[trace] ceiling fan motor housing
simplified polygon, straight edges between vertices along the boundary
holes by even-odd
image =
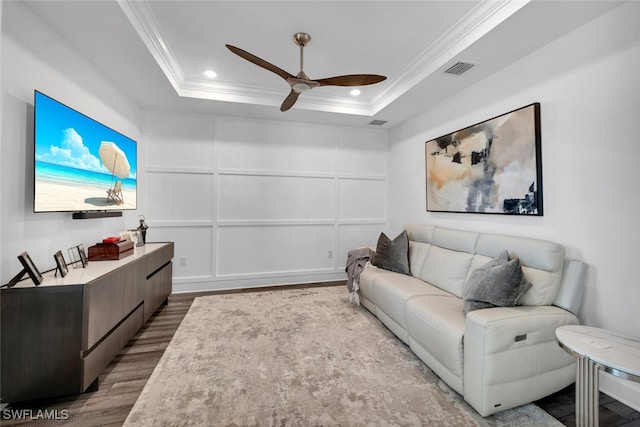
[[[311,87],[308,83],[303,82],[299,82],[292,85],[292,88],[295,92],[300,93],[308,91],[312,88]]]

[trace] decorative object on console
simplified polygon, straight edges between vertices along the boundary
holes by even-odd
[[[392,240],[383,233],[380,234],[375,252],[372,259],[372,264],[378,267],[388,270],[408,275],[410,274],[409,260],[408,256],[409,252],[409,240],[406,230],[405,230]]]
[[[65,277],[68,271],[68,267],[63,256],[62,252],[59,250],[54,254],[54,258],[56,263],[57,269],[55,274],[56,276],[58,272],[60,273],[62,277]]]
[[[427,210],[433,212],[460,212],[529,215],[543,216],[540,117],[540,103],[535,103],[426,142],[425,149]]]
[[[78,248],[78,246],[73,246],[67,249],[67,250],[69,257],[69,261],[70,259],[69,265],[70,265],[74,268],[84,267],[84,265],[82,264]]]
[[[80,257],[81,262],[84,269],[88,264],[88,258],[83,244],[81,244],[77,246]]]
[[[7,288],[10,288],[16,284],[27,273],[37,287],[43,280],[43,277],[31,259],[27,252],[23,252],[23,253],[17,256],[23,267],[23,269],[15,276],[11,279],[7,285]]]
[[[508,251],[503,251],[500,256],[473,271],[466,282],[463,297],[465,314],[471,311],[485,308],[500,307],[512,307],[518,305],[521,297],[533,286],[524,276],[519,259],[516,257],[509,261]]]
[[[127,231],[131,232],[130,236],[135,242],[136,246],[143,246],[146,242],[146,234],[148,227],[145,222],[145,218],[144,215],[139,215],[139,226],[134,229],[130,229]]]
[[[136,229],[140,232],[142,243],[143,246],[146,242],[146,235],[148,227],[146,223],[145,222],[145,217],[142,215],[139,216],[139,220],[140,226]]]
[[[87,255],[83,244],[79,244],[79,245],[68,248],[68,252],[71,263],[74,268],[79,268],[79,265],[86,269],[88,262]]]
[[[133,254],[134,243],[130,241],[120,240],[121,241],[109,243],[98,243],[95,245],[88,248],[88,259],[93,261],[110,260],[118,260]]]

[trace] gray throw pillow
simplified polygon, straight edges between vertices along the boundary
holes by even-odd
[[[388,270],[408,275],[410,274],[409,259],[409,241],[407,232],[405,230],[392,240],[387,237],[384,233],[381,233],[378,240],[376,250],[373,256],[372,264],[378,267]]]
[[[533,285],[525,278],[520,262],[517,257],[511,260],[507,259],[509,254],[505,251],[497,258],[478,268],[472,272],[466,284],[463,296],[465,314],[474,310],[499,306],[506,307],[517,305],[522,297]]]

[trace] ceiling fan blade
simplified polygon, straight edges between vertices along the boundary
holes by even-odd
[[[300,94],[300,93],[296,92],[292,89],[291,91],[287,97],[286,97],[281,106],[280,109],[283,112],[288,110],[294,105],[298,98]]]
[[[282,77],[285,80],[293,76],[289,73],[270,63],[248,52],[234,46],[227,44],[226,43],[226,47],[232,52],[246,60],[255,64]]]
[[[328,85],[339,86],[357,86],[368,85],[378,83],[386,79],[385,76],[369,74],[356,74],[352,75],[346,75],[314,80],[322,86]]]

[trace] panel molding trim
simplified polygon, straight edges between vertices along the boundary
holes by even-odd
[[[214,168],[193,168],[177,167],[155,166],[149,166],[145,169],[147,173],[155,173],[178,174],[190,174],[211,175],[215,174]]]
[[[267,170],[247,169],[241,169],[219,168],[217,173],[220,175],[247,176],[281,177],[294,177],[308,178],[331,179],[335,179],[335,174],[332,172],[310,172],[288,171]]]
[[[346,174],[342,173],[338,175],[338,179],[343,180],[365,180],[382,181],[386,181],[387,177],[386,175],[361,174]]]
[[[184,228],[197,227],[214,228],[216,224],[212,221],[206,220],[202,221],[202,220],[160,220],[156,221],[149,221],[150,227],[169,228]]]
[[[287,270],[275,271],[246,273],[232,273],[222,274],[218,273],[214,281],[219,281],[233,279],[245,279],[268,278],[288,277],[324,273],[333,273],[339,270],[335,268],[318,268],[314,269]]]
[[[332,219],[288,219],[284,220],[276,219],[266,219],[262,220],[218,220],[216,224],[219,227],[250,227],[255,226],[276,227],[280,226],[284,227],[289,226],[301,226],[314,225],[333,226],[336,222]]]

